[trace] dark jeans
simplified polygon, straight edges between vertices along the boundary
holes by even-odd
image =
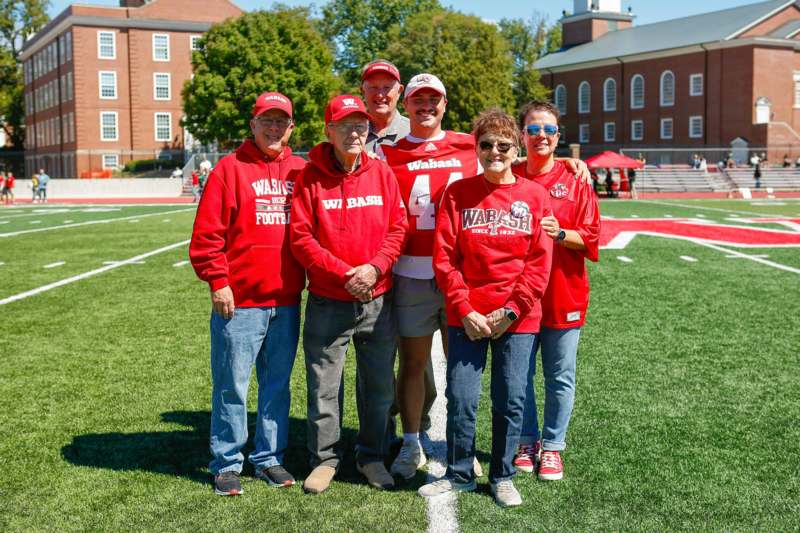
[[[448,465],[446,477],[462,483],[471,481],[474,477],[473,464],[475,453],[475,439],[476,419],[481,389],[481,377],[486,364],[489,345],[492,349],[492,357],[490,391],[492,406],[492,447],[489,480],[494,483],[512,478],[516,472],[513,461],[520,437],[529,361],[536,335],[524,333],[507,333],[495,340],[486,339],[471,341],[467,336],[464,329],[450,326],[448,330],[449,349],[447,365],[447,457]]]
[[[337,468],[342,456],[340,441],[343,404],[342,377],[346,354],[351,338],[355,345],[358,383],[356,389],[359,420],[359,430],[356,446],[358,463],[362,465],[383,460],[387,452],[386,437],[389,412],[394,396],[395,321],[392,316],[391,291],[367,303],[338,301],[308,293],[303,339],[307,377],[308,448],[311,456],[311,466],[325,465]]]

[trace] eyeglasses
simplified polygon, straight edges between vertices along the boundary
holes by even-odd
[[[543,130],[546,136],[552,136],[556,135],[559,131],[558,125],[548,124],[543,125],[539,124],[533,124],[526,126],[526,130],[529,135],[534,136],[539,136]]]
[[[333,122],[328,124],[328,126],[335,129],[341,133],[346,134],[355,131],[358,135],[362,135],[368,131],[369,127],[368,123],[355,123],[339,122],[337,123]]]
[[[287,127],[292,122],[291,119],[285,118],[274,119],[270,118],[257,118],[256,121],[258,125],[264,128],[277,127],[282,129]]]
[[[488,151],[496,146],[498,152],[505,154],[515,145],[508,142],[497,142],[481,141],[479,144],[480,149],[483,151]]]

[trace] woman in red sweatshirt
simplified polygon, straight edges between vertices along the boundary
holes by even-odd
[[[445,294],[449,345],[447,367],[447,448],[448,466],[445,478],[421,487],[419,493],[426,497],[453,491],[470,491],[476,488],[473,470],[475,450],[475,428],[482,373],[485,367],[489,345],[492,349],[491,397],[492,403],[492,455],[489,472],[490,488],[500,506],[520,505],[521,499],[511,480],[515,472],[512,462],[519,438],[528,362],[541,316],[540,300],[544,292],[549,274],[552,241],[542,232],[541,219],[550,212],[545,190],[530,181],[518,179],[511,173],[511,164],[518,155],[519,135],[514,119],[497,109],[481,113],[475,124],[476,152],[485,173],[450,184],[445,192],[437,219],[433,262],[437,283]]]

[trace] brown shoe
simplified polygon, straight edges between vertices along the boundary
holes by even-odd
[[[320,465],[313,469],[309,475],[305,480],[303,484],[303,490],[308,493],[314,494],[318,494],[328,489],[333,478],[336,473],[336,469],[330,466]]]
[[[357,463],[357,470],[363,475],[364,475],[370,485],[375,488],[381,490],[389,490],[395,488],[394,480],[381,461],[369,463],[363,466]]]

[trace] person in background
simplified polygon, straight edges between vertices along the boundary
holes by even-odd
[[[783,168],[790,168],[792,165],[792,161],[788,154],[783,155],[783,162],[782,164]]]
[[[40,203],[47,203],[47,188],[50,180],[50,176],[46,173],[44,169],[40,169],[38,177],[39,184],[38,185],[38,194]]]
[[[34,173],[31,179],[32,201],[32,203],[36,203],[38,196],[39,190],[38,192],[39,186],[39,177],[38,173]]]
[[[197,170],[193,170],[191,174],[192,184],[193,203],[199,202],[200,196],[200,186],[199,175]]]
[[[15,198],[13,189],[15,185],[15,178],[12,172],[8,172],[5,178],[5,184],[2,189],[2,195],[7,205],[13,205]]]

